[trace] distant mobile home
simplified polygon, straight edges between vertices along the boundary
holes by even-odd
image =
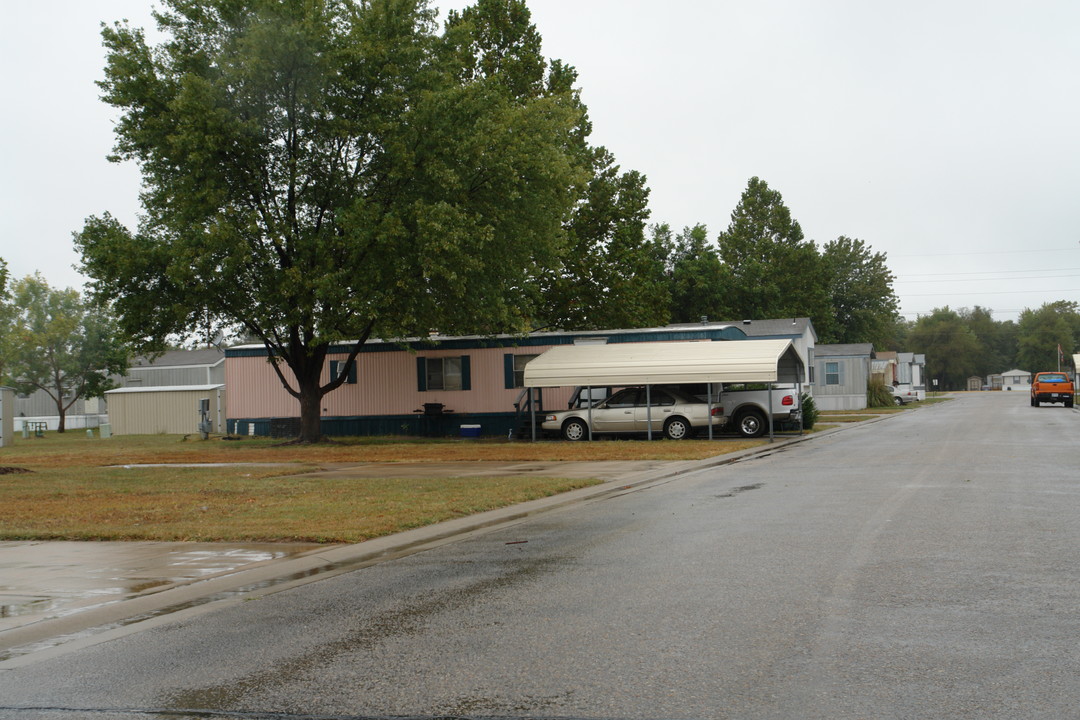
[[[538,332],[527,336],[467,337],[436,337],[399,342],[368,342],[352,365],[347,367],[348,345],[333,346],[321,379],[323,383],[346,373],[346,383],[323,398],[322,430],[327,435],[459,435],[462,425],[477,427],[482,435],[506,436],[518,430],[522,419],[514,405],[524,404],[524,367],[527,362],[553,346],[590,343],[601,344],[638,342],[735,341],[748,338],[740,323],[705,323],[658,328],[577,332]],[[298,426],[299,402],[284,390],[268,359],[267,350],[261,345],[245,345],[227,349],[225,367],[229,433],[292,436]],[[551,388],[543,390],[538,411],[566,409],[574,388]]]
[[[1032,373],[1021,369],[1012,369],[999,374],[989,376],[991,387],[996,390],[1029,392],[1031,385]]]
[[[819,410],[859,410],[867,408],[867,390],[874,353],[872,344],[836,344],[834,345],[818,345],[815,349],[816,365],[816,381],[813,393],[815,404]]]

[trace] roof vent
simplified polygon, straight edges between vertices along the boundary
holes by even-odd
[[[744,325],[750,325],[752,322],[752,320],[750,319],[745,319],[742,321]]]

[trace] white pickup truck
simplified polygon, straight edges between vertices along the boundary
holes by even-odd
[[[768,414],[770,390],[766,389],[746,389],[745,384],[729,384],[721,387],[718,394],[714,385],[712,400],[713,404],[722,407],[722,415],[726,418],[725,429],[734,430],[744,437],[752,438],[767,434],[769,430]],[[788,385],[772,387],[772,415],[774,430],[782,424],[788,426],[799,423],[801,415],[801,403],[797,387]],[[707,388],[703,385],[683,386],[684,390],[690,392],[703,401],[707,399]]]
[[[721,390],[718,404],[722,407],[723,415],[728,419],[725,427],[735,430],[744,437],[758,437],[769,432],[767,409],[769,405],[770,390],[764,389],[747,390],[735,385],[728,385]],[[801,416],[801,403],[797,387],[775,387],[771,390],[772,400],[772,419],[775,430],[781,424],[797,424]]]

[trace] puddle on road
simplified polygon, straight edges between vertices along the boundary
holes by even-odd
[[[17,598],[9,597],[0,597],[0,618],[10,618],[49,612],[62,604],[63,600],[46,597],[35,597]]]
[[[13,585],[0,586],[0,620],[7,619],[10,627],[66,617],[188,583],[201,581],[226,573],[243,570],[259,563],[291,557],[328,546],[304,543],[272,545],[255,544],[214,547],[207,544],[169,543],[163,548],[111,543],[66,543],[11,543],[5,550],[11,557],[0,565],[11,572],[9,580]],[[100,625],[35,643],[0,651],[0,662],[105,631],[208,602],[302,578],[305,574],[297,574],[163,609],[119,622]],[[335,567],[322,567],[318,572],[328,572]]]

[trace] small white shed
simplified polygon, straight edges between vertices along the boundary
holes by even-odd
[[[190,434],[198,432],[201,418],[200,405],[205,400],[208,406],[208,417],[214,432],[223,432],[225,413],[224,384],[211,385],[194,385],[163,387],[132,387],[116,389],[106,392],[111,432],[117,435],[140,434]]]

